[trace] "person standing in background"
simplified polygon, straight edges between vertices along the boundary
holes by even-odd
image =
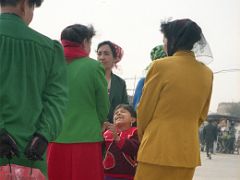
[[[1,11],[0,18],[0,166],[5,165],[9,163],[41,169],[40,170],[47,176],[47,170],[45,152],[49,141],[54,141],[62,129],[63,119],[63,114],[66,106],[67,96],[67,83],[66,64],[63,53],[62,46],[56,41],[54,41],[28,27],[29,23],[32,21],[34,9],[41,6],[43,0],[0,0]]]
[[[103,180],[102,149],[102,143],[103,139],[102,134],[102,124],[106,121],[109,108],[109,103],[107,91],[107,82],[104,75],[104,69],[101,63],[89,57],[91,49],[91,42],[92,38],[95,34],[95,29],[91,26],[88,27],[80,24],[76,24],[66,27],[61,34],[61,41],[64,48],[64,52],[68,65],[69,100],[62,131],[56,140],[49,145],[48,152],[48,166],[49,180]]]
[[[218,130],[216,124],[215,126],[214,122],[208,122],[208,123],[205,127],[204,125],[203,132],[203,138],[205,142],[206,146],[206,150],[207,156],[210,160],[212,158],[211,155],[212,154],[213,154],[214,141],[218,140],[217,139]]]
[[[140,145],[138,153],[138,163],[135,180],[157,180],[155,179],[168,180],[178,179],[181,180],[191,180],[194,174],[195,167],[200,165],[200,157],[199,136],[198,129],[202,122],[206,119],[208,112],[211,97],[213,77],[212,71],[205,65],[197,60],[197,52],[203,53],[207,45],[201,29],[196,23],[189,19],[181,19],[168,22],[162,22],[161,27],[161,31],[164,36],[163,40],[165,50],[168,56],[160,60],[154,61],[147,75],[144,86],[143,93],[137,111],[137,120],[138,134],[140,141]],[[212,54],[206,54],[208,57]]]
[[[144,84],[145,78],[146,77],[144,77],[140,79],[137,84],[137,87],[136,87],[133,99],[133,106],[135,110],[136,110],[141,97]],[[162,58],[166,57],[166,53],[164,51],[163,45],[159,45],[157,46],[152,49],[150,54],[151,58],[152,61]],[[150,68],[152,63],[145,69],[148,70]]]
[[[113,123],[113,112],[117,105],[122,104],[129,104],[127,92],[126,87],[126,82],[121,78],[112,72],[113,67],[115,67],[117,63],[121,61],[123,55],[123,51],[121,47],[110,41],[104,41],[100,43],[99,42],[97,49],[97,58],[103,65],[105,69],[105,76],[107,80],[108,84],[108,92],[110,104],[110,108],[109,113],[107,118],[109,122]]]

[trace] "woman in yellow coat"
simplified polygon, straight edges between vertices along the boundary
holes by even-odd
[[[161,30],[164,36],[164,44],[168,57],[155,61],[147,74],[142,96],[138,108],[138,131],[141,142],[138,154],[138,165],[135,180],[191,180],[193,176],[196,166],[200,165],[200,157],[199,146],[198,129],[201,123],[206,119],[208,112],[211,95],[213,76],[212,71],[205,65],[197,60],[193,51],[193,45],[197,48],[198,52],[204,52],[204,49],[207,45],[200,27],[194,22],[188,19],[183,19],[170,22],[161,23]]]

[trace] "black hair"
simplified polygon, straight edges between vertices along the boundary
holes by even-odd
[[[15,6],[21,1],[19,0],[0,0],[0,5],[4,7],[5,6]],[[30,7],[34,6],[36,7],[40,7],[43,1],[44,0],[28,0],[29,5]]]
[[[173,55],[176,51],[181,50],[192,50],[194,44],[201,39],[202,31],[200,27],[193,21],[189,19],[179,19],[181,20],[177,20],[169,22],[162,22],[161,25],[161,31],[164,35],[167,40],[167,46],[168,56],[169,56]]]
[[[115,59],[117,56],[116,50],[112,42],[110,41],[104,41],[100,43],[99,43],[97,47],[97,52],[99,48],[104,45],[109,45],[110,48],[113,56]]]
[[[62,31],[61,36],[61,40],[67,40],[78,43],[83,43],[84,39],[90,40],[95,34],[95,31],[92,25],[89,26],[89,27],[79,24],[75,24],[67,27]]]
[[[131,115],[131,117],[137,118],[137,116],[136,112],[132,106],[127,104],[120,104],[117,106],[116,107],[114,110],[114,114],[116,110],[117,111],[119,108],[122,108],[128,111],[129,111],[129,112]]]

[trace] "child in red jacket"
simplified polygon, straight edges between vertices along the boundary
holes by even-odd
[[[137,164],[136,159],[139,143],[137,133],[137,128],[132,126],[133,123],[136,122],[136,113],[132,106],[124,104],[119,104],[115,109],[113,118],[114,124],[107,122],[105,124],[105,128],[107,129],[104,133],[105,144],[106,148],[106,153],[105,157],[103,161],[105,176],[105,180],[133,180]]]

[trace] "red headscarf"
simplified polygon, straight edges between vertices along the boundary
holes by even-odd
[[[68,63],[71,63],[74,59],[84,57],[88,57],[89,55],[89,53],[88,53],[83,49],[82,44],[66,40],[61,40],[62,44],[64,48],[64,52],[65,58],[66,58]]]
[[[124,53],[123,49],[119,46],[112,42],[111,42],[115,49],[116,53],[116,59],[115,63],[119,63],[117,62],[121,61],[122,58]]]

